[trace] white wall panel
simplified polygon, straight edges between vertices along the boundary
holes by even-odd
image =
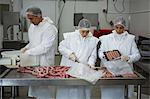
[[[54,22],[55,20],[55,16],[56,18],[55,13],[55,9],[56,11],[55,6],[55,1],[45,0],[23,0],[23,9],[25,10],[29,7],[35,6],[41,8],[43,15],[44,16],[49,16]]]
[[[130,8],[131,8],[130,10],[132,14],[131,15],[131,23],[130,27],[131,25],[130,31],[136,35],[146,34],[150,34],[150,0],[130,0]]]
[[[106,22],[104,13],[102,12],[104,8],[105,10],[107,5],[107,0],[99,0],[97,1],[75,1],[77,2],[73,1],[67,1],[64,8],[60,22],[60,40],[62,40],[62,33],[72,31],[74,31],[73,21],[73,17],[74,13],[98,13],[99,15],[99,19],[98,19],[100,24],[100,28],[111,28],[111,26]],[[113,6],[113,4],[112,0],[108,0],[109,2],[108,7],[109,5],[108,9],[110,13],[111,12],[113,14],[108,14],[108,21],[114,20],[113,19],[117,16],[121,14],[118,14],[115,10]],[[125,12],[123,13],[129,13],[129,0],[125,0]],[[118,0],[118,6],[117,4],[118,9],[120,9],[123,7],[119,5],[120,1],[121,1],[123,0]],[[128,14],[124,14],[122,15],[128,18]],[[75,8],[77,9],[74,9]]]
[[[9,4],[10,2],[10,0],[0,0],[0,4]]]

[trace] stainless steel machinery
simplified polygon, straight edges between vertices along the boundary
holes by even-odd
[[[24,45],[23,46],[24,42],[23,39],[23,35],[21,27],[22,26],[20,20],[20,13],[18,12],[3,12],[3,17],[2,15],[3,21],[3,48],[6,49],[15,49],[17,50],[23,47]]]

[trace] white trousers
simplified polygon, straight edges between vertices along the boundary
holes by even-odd
[[[56,99],[91,99],[91,88],[88,86],[58,86],[57,88]]]

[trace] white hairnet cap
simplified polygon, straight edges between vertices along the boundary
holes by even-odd
[[[26,10],[26,14],[28,14],[36,16],[42,16],[42,12],[40,8],[36,7],[31,7]]]
[[[119,25],[121,25],[125,28],[126,27],[126,23],[125,19],[121,16],[119,17],[117,17],[114,21],[114,26]]]
[[[86,19],[82,19],[82,21],[81,19],[78,25],[78,29],[81,29],[90,30],[91,26],[91,25],[90,21]]]

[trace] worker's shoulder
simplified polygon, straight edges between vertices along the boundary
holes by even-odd
[[[65,32],[67,33],[63,33],[63,37],[66,39],[67,38],[71,38],[75,36],[77,34],[74,32]]]
[[[100,40],[98,38],[94,37],[92,38],[94,38],[94,42],[97,44]]]
[[[129,34],[127,34],[128,38],[133,39],[135,39],[135,35],[131,34],[127,33]]]
[[[111,33],[109,34],[100,36],[99,39],[100,40],[106,40],[111,38],[113,34]]]
[[[46,22],[45,25],[46,26],[51,29],[55,29],[56,27],[54,24]]]
[[[55,25],[51,24],[47,22],[46,22],[43,27],[43,31],[44,30],[50,33],[51,34],[53,34],[55,35],[59,32],[58,31]]]
[[[57,32],[57,29],[53,21],[48,17],[44,17],[42,22],[41,22],[43,26],[43,28],[52,30],[56,30]]]
[[[98,42],[100,40],[96,37],[92,36],[92,38],[93,40]]]

